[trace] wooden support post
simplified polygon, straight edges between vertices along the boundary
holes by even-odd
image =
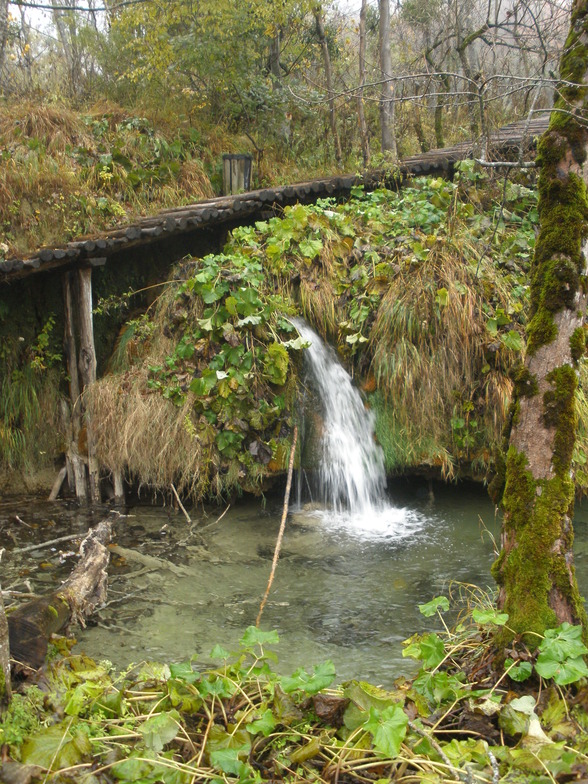
[[[65,272],[63,279],[64,318],[64,352],[66,357],[69,380],[69,391],[71,411],[71,432],[68,432],[68,449],[66,458],[70,488],[75,490],[78,500],[85,502],[87,498],[87,489],[85,465],[83,460],[79,453],[79,440],[81,428],[81,409],[76,340],[74,325],[73,294],[72,287],[73,281],[71,272]]]
[[[82,392],[96,381],[96,360],[93,330],[92,275],[92,268],[78,269],[79,299],[79,318],[80,340],[79,360],[80,376],[82,383]],[[100,503],[99,465],[95,455],[95,447],[91,422],[86,415],[85,422],[87,437],[88,467],[91,501]]]
[[[118,471],[113,471],[113,477],[114,493],[115,503],[118,505],[124,505],[125,501],[124,485],[122,472],[117,470]]]

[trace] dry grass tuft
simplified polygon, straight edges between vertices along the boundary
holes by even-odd
[[[90,135],[81,119],[80,115],[65,106],[57,104],[46,105],[30,102],[12,103],[8,106],[0,106],[0,135],[7,141],[21,141],[25,139],[42,141],[49,151],[63,153],[69,145],[81,144],[90,140]]]
[[[188,424],[191,414],[192,402],[189,398],[181,409],[157,393],[146,393],[147,373],[145,367],[122,375],[105,377],[88,391],[85,400],[97,434],[96,449],[101,464],[113,471],[128,471],[131,476],[155,489],[168,489],[173,481],[180,493],[196,497],[205,496],[210,484],[210,468],[203,459],[203,452],[208,452],[198,438],[192,435]]]

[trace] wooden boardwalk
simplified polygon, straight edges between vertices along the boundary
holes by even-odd
[[[345,175],[317,179],[291,185],[262,189],[235,196],[221,197],[162,211],[155,215],[98,235],[79,239],[56,248],[43,248],[28,258],[13,258],[0,261],[0,282],[6,283],[40,272],[101,266],[111,259],[123,260],[128,250],[145,246],[155,246],[165,251],[166,246],[174,246],[178,249],[171,253],[177,260],[188,253],[196,237],[204,232],[219,234],[235,226],[262,219],[288,205],[314,202],[320,198],[331,196],[339,198],[348,197],[354,186],[362,185],[370,191],[384,184],[397,185],[398,177],[392,179],[381,170],[359,175]],[[447,148],[437,149],[405,159],[399,165],[400,178],[404,179],[411,176],[425,175],[452,176],[455,162],[472,157],[475,153],[473,142],[466,142]],[[549,118],[547,114],[530,121],[514,123],[499,130],[491,136],[489,151],[492,160],[516,160],[519,149],[529,150],[534,146],[537,136],[546,130]]]

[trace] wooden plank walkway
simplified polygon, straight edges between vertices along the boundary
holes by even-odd
[[[262,189],[235,196],[225,196],[162,211],[157,214],[95,236],[83,238],[56,248],[43,248],[28,258],[13,258],[0,261],[0,283],[6,283],[37,273],[61,269],[100,266],[115,257],[122,260],[127,249],[153,244],[183,236],[188,241],[191,235],[206,231],[218,231],[263,218],[285,206],[299,202],[307,204],[328,196],[340,198],[348,197],[354,186],[362,185],[370,191],[384,184],[397,185],[398,179],[391,179],[381,170],[359,175],[345,175],[316,179],[291,185]],[[537,136],[547,129],[549,115],[545,114],[530,121],[513,123],[492,134],[489,147],[491,160],[515,160],[521,146],[528,150],[533,147]],[[401,178],[419,175],[452,176],[455,162],[474,156],[474,143],[466,142],[447,148],[437,149],[405,159],[399,165]]]

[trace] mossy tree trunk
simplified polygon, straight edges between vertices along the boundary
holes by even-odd
[[[586,617],[576,581],[572,555],[573,532],[574,482],[571,470],[577,419],[575,407],[578,362],[585,352],[586,344],[583,325],[586,306],[586,241],[588,237],[588,205],[586,187],[588,136],[588,90],[583,86],[588,80],[588,0],[574,0],[571,15],[571,26],[560,66],[561,82],[549,129],[543,136],[538,147],[540,232],[537,241],[531,277],[531,316],[527,331],[527,358],[517,378],[511,436],[506,458],[503,509],[502,551],[492,570],[500,588],[499,604],[509,615],[509,625],[517,634],[534,633],[526,639],[536,645],[540,633],[565,621],[585,625]]]
[[[0,716],[10,700],[11,696],[11,677],[9,639],[8,625],[0,586]]]

